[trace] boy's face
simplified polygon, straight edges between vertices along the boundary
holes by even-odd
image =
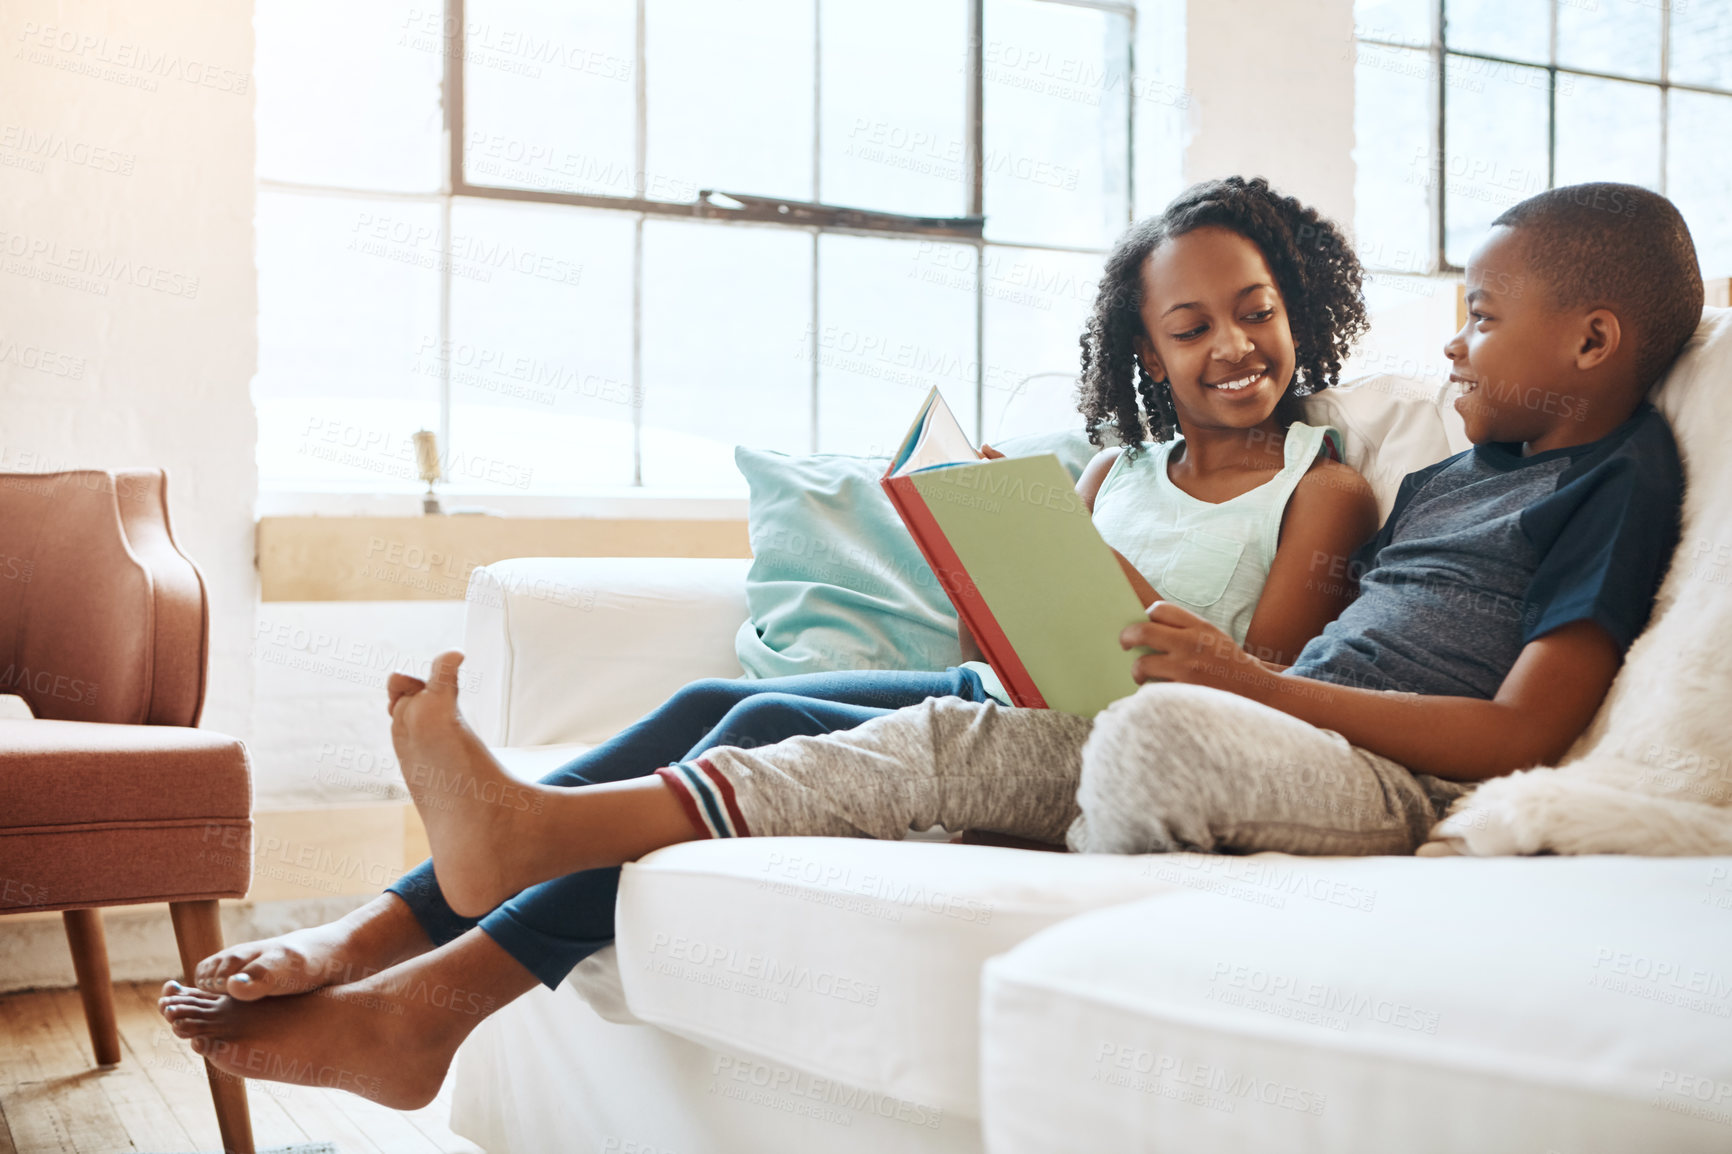
[[[1468,316],[1465,325],[1444,347],[1452,366],[1451,380],[1464,390],[1454,403],[1473,442],[1541,442],[1564,422],[1579,422],[1585,417],[1586,399],[1573,392],[1578,334],[1551,304],[1549,292],[1529,270],[1519,233],[1502,226],[1493,228],[1468,261],[1466,278]]]

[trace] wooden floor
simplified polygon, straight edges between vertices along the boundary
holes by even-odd
[[[109,1070],[96,1070],[78,996],[73,989],[0,995],[0,1154],[113,1154],[126,1151],[163,1152],[219,1151],[220,1141],[202,1061],[167,1029],[154,1007],[157,984],[116,983],[115,998],[123,1051],[121,1064]],[[248,1082],[253,1126],[258,1149],[328,1140],[343,1154],[476,1154],[479,1148],[447,1130],[449,1084],[435,1103],[415,1113],[399,1113],[344,1092]]]

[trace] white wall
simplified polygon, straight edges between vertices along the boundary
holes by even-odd
[[[1185,83],[1190,96],[1184,164],[1186,182],[1233,175],[1266,176],[1274,187],[1317,208],[1352,234],[1355,216],[1355,54],[1352,0],[1194,0],[1186,6]],[[1365,285],[1372,325],[1343,371],[1343,379],[1369,373],[1393,374],[1407,382],[1415,394],[1430,395],[1446,388],[1447,364],[1440,350],[1454,329],[1455,293],[1453,278],[1370,273]]]
[[[248,645],[256,595],[252,523],[255,423],[248,385],[254,372],[256,305],[253,252],[252,6],[160,0],[145,4],[100,0],[75,5],[13,0],[0,9],[0,471],[156,465],[168,468],[171,512],[180,544],[202,567],[211,594],[212,642],[205,726],[245,737],[250,729],[253,675]]]
[[[37,471],[76,467],[165,466],[175,535],[204,572],[211,602],[211,649],[204,726],[245,738],[251,732],[254,673],[249,650],[258,587],[253,563],[256,425],[249,390],[256,362],[256,298],[253,254],[254,154],[251,4],[239,3],[8,0],[0,9],[0,471]],[[71,969],[58,920],[0,919],[0,988],[71,983]],[[118,979],[164,976],[177,969],[165,911],[155,908],[110,913],[110,957]],[[282,928],[249,908],[227,911],[230,939]]]
[[[1301,199],[1349,227],[1354,217],[1353,0],[1193,0],[1187,6],[1186,84],[1191,94],[1190,134],[1183,164],[1188,182],[1234,175],[1265,176],[1275,188]]]
[[[463,645],[465,603],[458,601],[413,602],[270,602],[258,606],[254,643],[256,689],[253,753],[255,805],[262,810],[407,801],[390,740],[384,685],[390,671],[424,677],[434,655]]]

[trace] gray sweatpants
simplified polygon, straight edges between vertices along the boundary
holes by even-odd
[[[1423,843],[1430,828],[1466,787],[1418,773],[1271,708],[1226,692],[1179,684],[1148,684],[1091,720],[1062,713],[937,697],[871,720],[855,729],[749,749],[717,747],[691,762],[661,771],[689,809],[714,834],[903,837],[911,829],[979,830],[1066,844],[1078,852],[1275,851],[1313,855],[1407,854]]]

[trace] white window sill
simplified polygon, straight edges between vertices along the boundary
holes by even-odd
[[[734,495],[660,490],[604,490],[564,495],[438,493],[445,515],[491,515],[531,518],[597,518],[659,520],[743,520],[747,514],[747,499],[743,490]],[[259,492],[255,508],[256,517],[345,516],[390,517],[414,516],[422,514],[421,494],[268,490]]]

